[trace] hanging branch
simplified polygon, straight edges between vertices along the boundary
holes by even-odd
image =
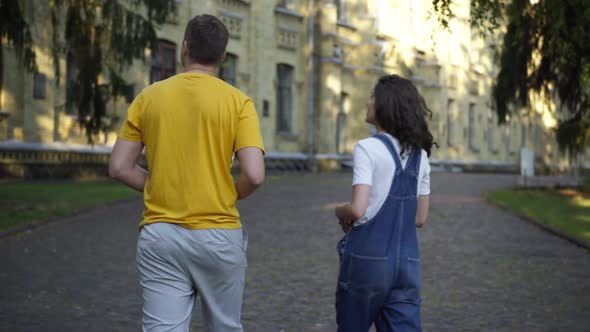
[[[59,67],[59,59],[70,52],[78,70],[75,87],[77,91],[69,95],[78,109],[78,121],[85,128],[89,144],[93,144],[95,135],[105,130],[108,123],[106,107],[109,98],[124,95],[130,86],[120,73],[131,66],[135,60],[145,60],[145,48],[156,51],[158,43],[156,31],[168,19],[176,14],[176,0],[136,0],[132,1],[114,0],[95,1],[91,0],[51,0],[52,24],[56,27],[58,22],[52,19],[65,11],[66,18],[64,28],[65,50],[55,46],[54,67]],[[58,45],[59,35],[53,35],[54,44]],[[59,69],[56,71],[59,80]]]
[[[503,124],[512,110],[508,105],[529,106],[529,92],[538,93],[548,103],[553,103],[558,106],[556,138],[561,149],[568,152],[571,158],[584,150],[590,139],[590,33],[587,29],[590,24],[590,3],[586,0],[514,0],[506,5],[504,0],[471,0],[471,24],[489,35],[498,28],[503,20],[507,23],[500,54],[499,73],[493,87],[492,96],[498,115],[499,122]],[[433,7],[439,21],[444,28],[449,29],[449,21],[452,16],[452,0],[433,0]]]

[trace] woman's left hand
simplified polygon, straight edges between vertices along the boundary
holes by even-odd
[[[354,222],[355,221],[349,220],[339,219],[339,223],[343,231],[343,232],[348,233],[351,229]]]

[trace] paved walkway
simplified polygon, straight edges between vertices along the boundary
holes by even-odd
[[[432,210],[428,225],[419,232],[423,270],[423,323],[426,331],[587,331],[590,324],[590,256],[589,252],[487,204],[481,197],[487,190],[515,185],[517,177],[507,176],[436,173],[433,179]],[[135,261],[136,226],[142,202],[134,201],[104,207],[14,236],[0,239],[0,331],[137,331],[139,326],[141,303]],[[333,304],[337,266],[335,244],[341,235],[332,213],[333,204],[349,198],[351,174],[323,174],[269,178],[262,191],[241,205],[243,219],[250,235],[249,264],[243,311],[243,322],[247,331],[335,331]],[[200,330],[198,306],[193,324],[195,332]]]

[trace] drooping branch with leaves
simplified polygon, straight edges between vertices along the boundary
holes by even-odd
[[[52,22],[54,29],[53,40],[55,45],[53,54],[57,83],[60,79],[59,60],[69,53],[77,69],[77,76],[72,87],[76,92],[67,95],[75,100],[68,100],[76,106],[80,123],[85,126],[89,144],[93,144],[95,135],[105,129],[106,106],[109,99],[124,95],[129,87],[122,74],[135,60],[144,60],[146,48],[156,53],[158,45],[156,30],[170,18],[176,14],[176,0],[51,0],[50,5]],[[65,20],[63,38],[65,46],[59,47],[62,36],[57,28],[59,24],[59,18],[65,12]]]
[[[4,42],[15,50],[16,56],[27,70],[33,72],[37,70],[36,60],[36,55],[33,49],[33,43],[30,28],[23,16],[18,0],[0,0],[0,91],[2,91],[3,85],[2,79],[3,75],[2,71],[3,69],[2,47]],[[0,110],[2,106],[0,103]]]
[[[549,102],[554,102],[558,107],[556,137],[561,149],[569,152],[570,157],[574,157],[586,148],[590,139],[590,29],[590,2],[586,0],[471,0],[471,24],[483,31],[493,31],[503,23],[506,27],[500,54],[499,73],[493,87],[492,95],[500,123],[506,122],[506,116],[513,111],[508,105],[529,106],[529,93],[533,91],[544,97]],[[453,15],[452,10],[452,0],[433,0],[434,10],[442,26],[448,29],[448,24]]]

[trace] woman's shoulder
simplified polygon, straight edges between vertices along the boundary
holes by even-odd
[[[420,170],[425,172],[430,173],[430,162],[428,154],[424,149],[421,149],[421,155],[420,166]]]
[[[421,163],[428,162],[429,162],[429,159],[428,154],[424,149],[420,149],[420,157]]]
[[[356,145],[357,146],[366,149],[371,148],[380,144],[382,144],[378,139],[372,136],[359,140]]]
[[[429,159],[428,154],[426,151],[427,150],[421,149],[421,158],[425,160],[428,160]]]
[[[390,154],[387,147],[383,142],[378,139],[374,137],[369,137],[358,141],[355,147],[355,154],[362,154],[366,155],[370,159],[379,162],[390,159]]]

